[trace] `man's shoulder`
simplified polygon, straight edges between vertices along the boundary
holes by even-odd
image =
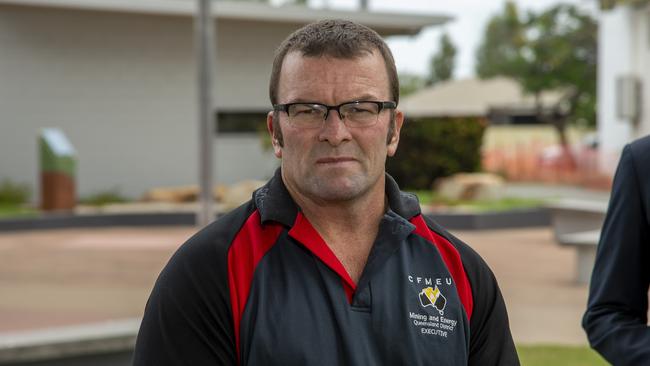
[[[445,239],[455,248],[459,255],[462,263],[463,268],[471,289],[474,305],[474,309],[481,308],[495,299],[501,297],[497,279],[493,272],[485,260],[469,245],[450,233],[431,218],[424,216],[427,224],[430,229]],[[480,310],[478,314],[484,310]]]
[[[460,256],[466,271],[485,270],[489,270],[488,266],[478,253],[469,245],[449,232],[431,218],[425,215],[423,215],[425,221],[430,230],[431,230],[447,240],[458,252]]]
[[[255,210],[255,207],[252,201],[248,201],[237,208],[218,218],[197,232],[186,241],[173,256],[184,261],[213,261],[215,258],[225,260],[229,248],[238,232]]]
[[[637,168],[638,168],[640,164],[645,164],[646,160],[650,158],[650,135],[643,137],[636,140],[627,145],[623,152],[624,155],[627,151],[630,154]]]
[[[629,144],[636,148],[634,149],[639,149],[646,152],[650,152],[650,135],[646,135],[635,140]]]
[[[619,168],[624,176],[625,175],[634,176],[642,182],[650,181],[650,170],[646,169],[647,164],[650,159],[650,135],[649,135],[636,140],[625,146],[623,150],[619,164]]]

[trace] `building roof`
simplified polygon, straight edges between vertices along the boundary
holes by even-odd
[[[534,95],[526,94],[517,81],[503,77],[483,80],[479,79],[466,79],[443,82],[432,87],[427,88],[401,99],[400,108],[410,117],[450,117],[473,116],[487,116],[494,109],[519,111],[530,110],[534,111],[535,105]],[[555,105],[562,99],[562,92],[544,92],[541,97],[543,107]]]
[[[321,19],[344,18],[364,24],[374,29],[379,33],[385,35],[408,35],[417,34],[423,27],[443,24],[451,20],[449,16],[438,14],[421,14],[393,13],[369,11],[350,11],[327,9],[318,9],[295,5],[274,6],[266,3],[247,1],[214,1],[213,12],[218,19],[258,21],[301,25]],[[26,6],[101,11],[106,11],[161,15],[192,16],[196,11],[196,1],[192,0],[0,0],[0,5],[5,4],[20,6]]]

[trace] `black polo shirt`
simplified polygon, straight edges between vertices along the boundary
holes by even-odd
[[[338,259],[295,204],[285,187],[279,171],[267,184],[255,192],[251,201],[209,225],[191,238],[176,252],[160,275],[147,304],[135,351],[135,365],[479,365],[519,365],[510,332],[505,306],[494,276],[484,262],[473,250],[422,215],[416,197],[401,191],[390,176],[386,175],[386,191],[389,207],[380,224],[378,234],[358,283],[354,283]]]

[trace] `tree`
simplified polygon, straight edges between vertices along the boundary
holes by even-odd
[[[440,38],[438,52],[431,58],[430,73],[427,81],[427,85],[432,85],[441,81],[452,79],[455,63],[455,57],[457,53],[457,50],[447,33],[444,33]]]
[[[486,28],[484,38],[477,51],[476,58],[476,74],[482,78],[488,78],[502,75],[511,77],[517,79],[521,73],[523,64],[522,51],[526,39],[525,32],[525,25],[519,14],[516,4],[511,1],[506,1],[502,14],[497,14],[490,19]]]
[[[426,86],[426,81],[424,77],[419,75],[406,73],[399,73],[400,98],[414,93],[418,91]]]
[[[504,9],[504,13],[493,17],[487,26],[485,38],[477,54],[477,74],[482,77],[490,77],[500,75],[512,77],[519,82],[525,91],[534,95],[536,102],[536,112],[538,120],[550,124],[556,129],[560,143],[564,148],[570,163],[574,164],[568,145],[566,134],[566,128],[569,122],[582,122],[589,125],[595,125],[597,46],[597,22],[590,16],[583,13],[573,5],[558,5],[537,14],[529,12],[524,20],[520,18],[515,5],[509,1]],[[563,91],[563,96],[559,102],[550,107],[542,105],[541,94],[550,91]],[[514,33],[508,34],[508,29]]]
[[[597,60],[597,22],[590,16],[582,13],[573,5],[558,5],[540,14],[530,14],[527,24],[528,32],[528,39],[524,49],[525,71],[521,78],[523,88],[536,96],[537,115],[539,119],[554,126],[559,134],[561,144],[567,147],[566,128],[569,122],[583,121],[587,124],[595,125],[596,119],[595,107],[596,95]],[[560,102],[550,110],[543,110],[540,99],[543,91],[564,90],[564,96]]]

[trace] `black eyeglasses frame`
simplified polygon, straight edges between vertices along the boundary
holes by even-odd
[[[282,104],[273,104],[273,110],[279,112],[284,112],[288,114],[289,108],[294,105],[298,105],[309,104],[325,106],[327,109],[323,120],[327,120],[330,111],[335,110],[339,116],[340,119],[343,120],[340,110],[341,107],[345,105],[357,103],[373,103],[378,106],[378,110],[377,114],[381,113],[385,109],[394,109],[397,107],[397,103],[393,101],[381,101],[359,100],[355,100],[342,103],[338,105],[329,105],[317,102],[298,102]]]

